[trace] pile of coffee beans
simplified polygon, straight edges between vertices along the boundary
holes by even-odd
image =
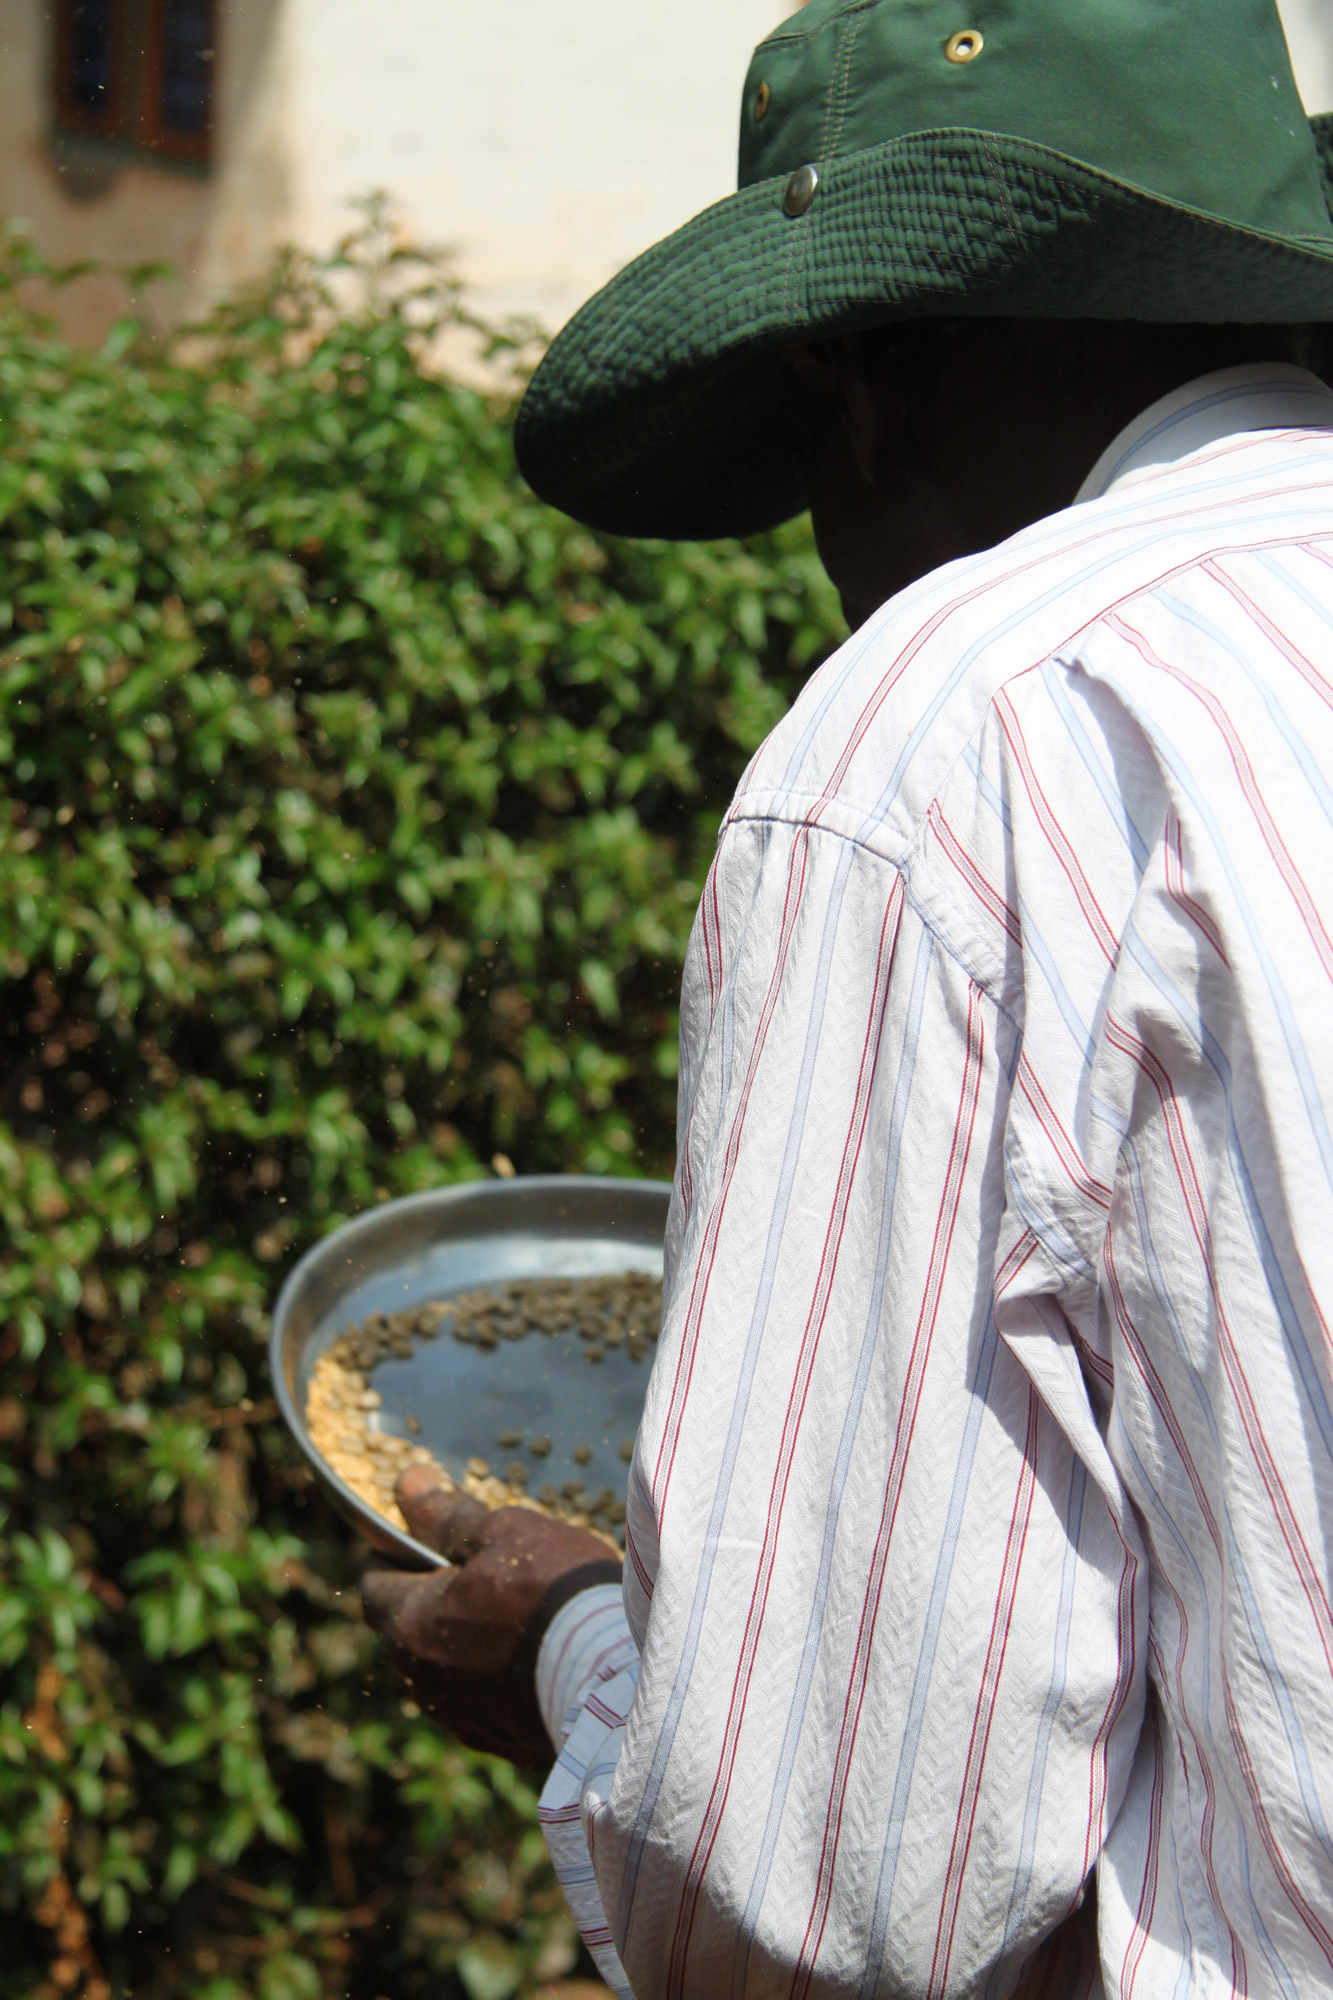
[[[608,1350],[623,1349],[631,1360],[641,1362],[656,1339],[661,1310],[662,1283],[640,1273],[619,1273],[596,1278],[521,1280],[388,1314],[378,1312],[344,1331],[314,1364],[305,1415],[311,1441],[329,1466],[364,1502],[401,1531],[407,1526],[393,1495],[397,1479],[411,1464],[433,1465],[444,1486],[465,1490],[491,1508],[519,1503],[600,1534],[619,1549],[623,1543],[624,1495],[608,1487],[591,1494],[580,1477],[527,1490],[536,1467],[516,1456],[497,1474],[487,1457],[472,1456],[461,1479],[452,1477],[426,1447],[414,1441],[420,1428],[409,1415],[407,1438],[379,1429],[380,1394],[370,1383],[374,1368],[385,1359],[410,1359],[416,1342],[448,1336],[484,1351],[535,1334],[579,1339],[586,1362],[600,1363]],[[506,1430],[495,1440],[502,1452],[524,1450],[539,1468],[552,1450],[549,1437]],[[594,1455],[591,1444],[581,1444],[572,1454],[576,1465],[587,1465]],[[633,1439],[620,1441],[621,1460],[632,1457]]]
[[[637,1272],[585,1279],[521,1280],[496,1289],[460,1294],[442,1307],[433,1305],[417,1311],[439,1316],[434,1325],[444,1325],[457,1341],[492,1349],[502,1340],[519,1340],[533,1333],[577,1336],[584,1344],[585,1360],[599,1362],[607,1350],[623,1347],[632,1360],[641,1361],[656,1338],[661,1309],[662,1283]],[[393,1319],[408,1319],[411,1314],[382,1317],[388,1334]]]

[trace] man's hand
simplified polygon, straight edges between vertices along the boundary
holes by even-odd
[[[464,1493],[443,1489],[431,1468],[413,1466],[400,1480],[395,1494],[413,1535],[454,1565],[426,1575],[375,1566],[366,1573],[361,1591],[367,1620],[388,1639],[401,1672],[422,1708],[472,1747],[505,1756],[526,1769],[543,1769],[554,1754],[536,1702],[534,1672],[541,1636],[560,1605],[583,1587],[620,1580],[620,1566],[601,1539],[525,1507],[490,1510]]]

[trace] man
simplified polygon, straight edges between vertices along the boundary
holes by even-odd
[[[533,379],[517,440],[536,489],[595,526],[633,534],[708,535],[757,530],[807,505],[854,631],[754,759],[725,823],[684,974],[679,1147],[663,1333],[632,1474],[624,1597],[570,1530],[404,1487],[413,1524],[463,1565],[436,1578],[370,1580],[367,1595],[425,1698],[476,1739],[537,1756],[539,1709],[560,1752],[542,1812],[569,1901],[613,1988],[642,2000],[1013,1993],[1304,1995],[1333,1988],[1333,1062],[1333,394],[1307,367],[1333,305],[1328,139],[1305,121],[1269,0],[816,0],[757,50],[742,108],[741,191],[632,265],[570,323]],[[1093,1962],[1066,1920],[1097,1898]]]

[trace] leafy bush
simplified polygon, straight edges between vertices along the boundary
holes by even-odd
[[[435,273],[393,257],[373,226],[332,269],[288,260],[265,291],[168,351],[153,351],[129,320],[93,355],[64,347],[23,302],[40,268],[16,241],[0,275],[0,973],[6,1058],[0,1082],[0,1909],[0,1994],[288,1999],[425,1991],[501,2000],[572,1964],[571,1931],[545,1863],[528,1782],[438,1736],[400,1698],[358,1617],[355,1552],[323,1508],[275,1418],[264,1369],[265,1308],[287,1263],[319,1233],[376,1199],[488,1171],[669,1170],[678,967],[721,808],[750,752],[835,632],[835,612],[803,531],[742,547],[624,546],[590,535],[536,503],[512,473],[506,401],[425,371],[422,350],[466,316]]]

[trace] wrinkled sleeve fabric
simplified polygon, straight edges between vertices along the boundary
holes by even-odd
[[[567,1904],[604,1979],[620,2000],[634,2000],[606,1924],[583,1818],[583,1793],[604,1784],[618,1757],[625,1718],[637,1682],[639,1653],[625,1618],[621,1589],[603,1584],[578,1594],[560,1609],[543,1636],[536,1667],[536,1697],[558,1756],[539,1803],[539,1819]]]
[[[931,857],[914,871],[827,827],[755,814],[727,824],[692,938],[684,985],[678,1171],[669,1225],[665,1320],[631,1477],[623,1623],[611,1607],[582,1674],[566,1666],[554,1700],[564,1747],[542,1805],[559,1871],[612,1988],[642,2000],[1008,1993],[1040,1939],[1075,1905],[1129,1781],[1144,1707],[1145,1569],[1059,1299],[1066,1277],[1011,1196],[1005,1148],[1021,1040],[1013,1013],[931,912]]]

